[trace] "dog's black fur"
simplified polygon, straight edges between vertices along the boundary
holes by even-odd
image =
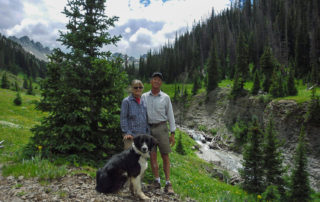
[[[150,135],[139,135],[133,138],[133,147],[111,157],[104,167],[99,169],[96,174],[96,191],[103,193],[115,193],[120,190],[128,179],[130,180],[130,185],[133,188],[132,193],[136,192],[140,198],[144,199],[148,198],[143,193],[141,190],[141,177],[147,167],[147,159],[151,150],[158,142]]]

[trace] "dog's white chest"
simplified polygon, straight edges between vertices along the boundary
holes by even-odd
[[[142,173],[147,169],[148,165],[147,160],[145,158],[141,157],[140,156],[138,163],[139,161],[139,163],[141,167],[141,173]]]

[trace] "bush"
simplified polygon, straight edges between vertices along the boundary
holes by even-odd
[[[274,201],[272,202],[280,201],[280,197],[281,199],[278,189],[278,187],[273,185],[269,185],[271,186],[268,186],[266,190],[262,194],[262,200],[265,201]]]
[[[19,92],[18,92],[16,97],[13,102],[14,102],[15,105],[20,106],[22,103],[22,99]]]

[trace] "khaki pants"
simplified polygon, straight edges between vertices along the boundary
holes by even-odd
[[[153,126],[152,125],[150,129],[151,131],[151,135],[159,142],[158,146],[161,154],[167,154],[171,152],[171,149],[169,141],[169,131],[167,125],[168,124],[158,124],[160,125]],[[153,151],[157,151],[157,147],[155,147],[154,146]]]

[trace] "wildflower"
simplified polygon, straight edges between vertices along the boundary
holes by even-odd
[[[263,198],[261,197],[263,196],[259,195],[257,197],[259,200]]]
[[[40,150],[42,150],[42,146],[40,144],[38,147],[38,150],[42,151]]]

